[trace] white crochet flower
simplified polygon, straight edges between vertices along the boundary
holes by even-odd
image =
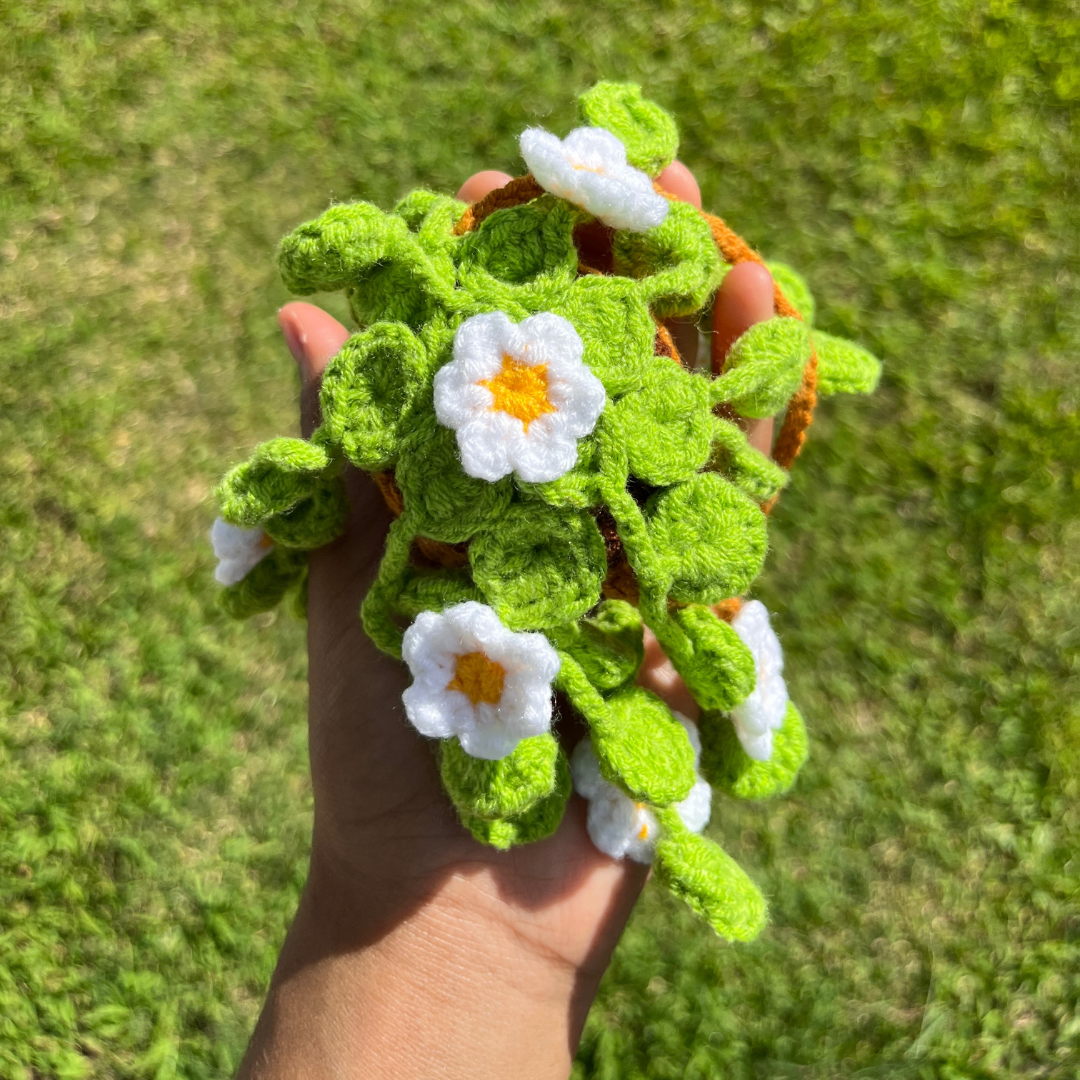
[[[612,228],[640,232],[660,225],[666,218],[669,208],[668,200],[655,191],[651,180],[645,173],[629,165],[624,144],[611,132],[599,127],[579,127],[562,140],[541,128],[527,128],[520,137],[521,153],[533,176],[544,189],[584,209]]]
[[[572,756],[572,770],[575,791],[588,800],[587,827],[590,838],[597,848],[614,859],[628,858],[647,865],[652,862],[659,830],[655,816],[645,804],[636,802],[603,777],[589,737],[585,737],[576,747]],[[711,787],[700,775],[688,796],[674,807],[685,825],[691,832],[700,833],[709,821],[711,810]],[[695,751],[695,768],[700,757],[701,745],[696,724],[676,711],[675,716],[684,726]]]
[[[468,475],[493,482],[515,471],[524,482],[542,482],[557,479],[575,466],[578,439],[592,431],[606,403],[603,385],[582,361],[583,343],[570,321],[552,313],[535,314],[516,325],[501,311],[466,318],[454,335],[453,360],[437,372],[434,382],[434,402],[438,422],[455,431],[463,467]]]
[[[423,612],[405,632],[402,653],[415,681],[403,694],[406,716],[424,736],[443,738],[457,736],[464,751],[475,757],[495,761],[511,753],[522,739],[548,731],[552,714],[552,683],[560,667],[559,657],[542,633],[509,631],[490,607],[472,600],[447,608],[443,613]]]
[[[778,639],[771,627],[767,610],[761,602],[755,600],[744,604],[732,622],[733,627],[754,656],[756,677],[755,687],[751,694],[733,709],[731,714],[736,733],[746,753],[755,760],[768,761],[772,754],[773,732],[782,727],[788,704],[788,694],[783,674],[783,653]]]
[[[264,558],[273,550],[274,543],[262,529],[246,529],[229,524],[219,517],[214,522],[209,533],[214,552],[219,561],[215,571],[215,579],[222,585],[229,586],[240,582]]]

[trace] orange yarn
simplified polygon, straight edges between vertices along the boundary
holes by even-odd
[[[460,236],[472,230],[489,215],[500,209],[516,206],[541,196],[546,193],[530,173],[512,180],[502,187],[492,191],[482,199],[468,208],[453,229],[453,235]]]

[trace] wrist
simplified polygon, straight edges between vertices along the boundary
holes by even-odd
[[[276,972],[267,1005],[240,1075],[265,1080],[278,1077],[438,1077],[513,1076],[521,1079],[567,1077],[584,1018],[584,1006],[575,1007],[580,980],[596,983],[604,967],[542,946],[519,907],[502,899],[489,865],[455,872],[436,884],[421,888],[391,919],[371,889],[324,872],[313,859],[312,872]]]

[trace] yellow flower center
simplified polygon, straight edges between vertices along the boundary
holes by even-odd
[[[548,396],[547,364],[531,366],[523,363],[508,354],[502,356],[502,369],[494,378],[480,383],[492,392],[494,400],[490,410],[506,412],[522,422],[527,433],[530,424],[541,415],[556,411]]]
[[[604,175],[604,170],[602,167],[590,166],[582,164],[576,164],[572,163],[572,168],[576,171],[587,171],[599,175]]]
[[[648,819],[643,817],[641,825],[638,832],[638,839],[642,841],[647,840],[649,829]],[[638,811],[644,811],[645,805],[640,802],[636,802],[635,806]]]
[[[465,694],[475,706],[482,702],[495,705],[501,700],[506,672],[502,665],[492,660],[481,651],[458,655],[456,663],[454,677],[447,686],[447,690],[456,690]]]
[[[260,548],[268,549],[273,547],[274,543],[270,536],[263,531],[258,540],[257,543]]]

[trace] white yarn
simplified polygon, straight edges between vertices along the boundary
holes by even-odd
[[[560,667],[559,657],[542,633],[509,631],[489,606],[469,600],[440,612],[422,612],[404,634],[402,654],[415,680],[403,695],[406,716],[424,736],[442,738],[457,736],[464,751],[475,757],[495,761],[511,753],[522,739],[548,731],[552,714],[552,683]],[[449,687],[456,677],[458,657],[478,651],[503,668],[505,675],[499,702],[474,704],[466,693]]]
[[[669,208],[668,201],[654,190],[652,180],[643,172],[627,164],[625,145],[614,135],[602,127],[583,127],[573,130],[563,141],[541,128],[527,128],[520,137],[521,153],[533,176],[544,189],[584,209],[612,228],[640,232],[658,226],[665,220]]]
[[[516,325],[501,311],[466,318],[455,334],[452,361],[437,372],[434,382],[434,402],[438,422],[455,430],[463,468],[468,475],[493,482],[515,471],[524,482],[542,482],[557,479],[573,468],[577,459],[577,440],[592,431],[606,403],[603,385],[582,361],[583,343],[570,321],[552,313],[535,314]],[[496,379],[503,370],[505,357],[524,367],[546,366],[546,406],[551,409],[527,423],[497,407],[494,393],[482,383]]]
[[[273,544],[262,529],[245,529],[229,524],[219,517],[214,522],[210,531],[210,538],[218,564],[215,570],[215,579],[222,585],[229,586],[239,582],[264,558],[273,550]]]
[[[589,737],[585,737],[576,747],[572,756],[572,771],[575,790],[588,801],[587,828],[591,840],[598,849],[614,859],[628,858],[647,865],[652,862],[659,833],[659,826],[654,814],[646,804],[636,802],[603,777]],[[674,807],[684,825],[692,832],[701,832],[709,821],[711,810],[711,787],[700,775],[688,796]],[[676,717],[686,729],[695,753],[695,769],[699,761],[701,745],[696,725],[682,714],[675,712]]]
[[[748,697],[733,709],[731,714],[736,733],[746,753],[755,760],[766,761],[771,759],[773,732],[782,727],[787,710],[788,694],[783,674],[783,653],[779,640],[771,627],[767,610],[761,602],[754,600],[744,604],[732,622],[732,626],[750,650],[754,659],[756,678],[755,688]]]

